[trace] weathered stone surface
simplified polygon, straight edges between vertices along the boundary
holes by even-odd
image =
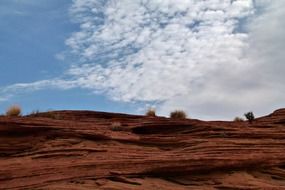
[[[285,109],[280,109],[267,116],[256,119],[252,124],[245,122],[204,121],[187,119],[183,120],[173,120],[161,117],[148,117],[109,113],[85,111],[59,111],[37,114],[27,117],[0,117],[0,189],[30,189],[83,190],[87,189],[122,190],[149,190],[164,189],[168,190],[203,189],[285,189]]]

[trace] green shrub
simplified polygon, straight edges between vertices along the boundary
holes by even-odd
[[[185,112],[181,110],[176,110],[170,113],[170,118],[177,119],[185,119],[187,116]]]
[[[21,110],[20,106],[16,105],[13,105],[9,107],[6,112],[6,116],[12,116],[10,117],[19,116],[21,115]]]
[[[244,115],[249,122],[252,122],[255,118],[254,114],[252,113],[254,112],[248,112],[244,114]]]
[[[152,117],[156,117],[156,113],[154,109],[148,109],[148,110],[145,115],[148,116]]]

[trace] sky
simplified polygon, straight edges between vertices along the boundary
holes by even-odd
[[[59,0],[0,0],[0,113],[13,104],[19,104],[24,112],[68,109],[91,110],[143,114],[149,108],[155,108],[158,115],[166,116],[172,111],[177,109],[184,110],[190,118],[210,120],[230,120],[248,111],[252,111],[258,116],[266,115],[279,108],[285,107],[284,97],[285,89],[285,56],[284,52],[285,46],[285,1],[277,0]]]

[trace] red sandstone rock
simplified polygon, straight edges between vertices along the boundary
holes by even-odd
[[[117,190],[151,190],[164,189],[168,190],[203,189],[285,189],[285,109],[280,109],[266,117],[257,118],[251,125],[247,122],[229,122],[217,121],[209,122],[188,119],[182,120],[173,120],[161,117],[148,117],[109,113],[85,111],[59,111],[37,114],[33,116],[21,117],[0,117],[0,189],[37,189],[45,190],[49,189],[62,190],[108,189]]]

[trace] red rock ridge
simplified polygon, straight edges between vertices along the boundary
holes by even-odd
[[[285,189],[285,109],[280,109],[267,116],[258,118],[251,124],[246,122],[203,121],[190,119],[180,120],[173,120],[161,117],[150,117],[111,113],[84,111],[57,111],[37,114],[33,116],[19,117],[0,117],[0,189],[28,189],[83,190],[87,189],[122,190],[149,190],[164,189],[168,190],[203,189],[218,189],[222,190],[231,189]]]

